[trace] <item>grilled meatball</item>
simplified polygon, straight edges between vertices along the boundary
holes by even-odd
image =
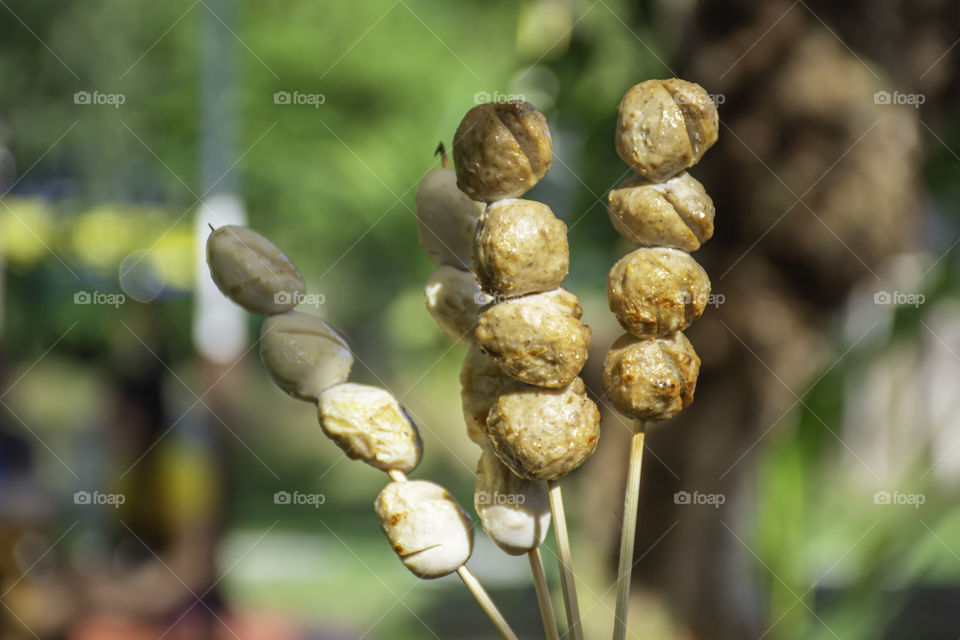
[[[417,429],[395,398],[386,390],[372,386],[350,383],[346,383],[328,389],[321,394],[318,405],[320,423],[323,430],[350,458],[361,460],[382,471],[399,470],[408,473],[418,465],[422,455],[422,443]]]
[[[612,345],[605,361],[603,373],[603,385],[615,407],[627,416],[648,420],[663,420],[673,417],[692,402],[701,361],[682,332],[678,331],[664,338],[643,339],[627,334],[623,335]]]
[[[710,295],[710,281],[705,271],[689,254],[675,249],[655,248],[640,248],[618,261],[610,271],[607,284],[608,305],[624,329],[636,336],[642,338],[662,336],[687,327],[702,314]]]
[[[453,151],[458,187],[472,199],[489,203],[506,198],[518,197],[534,186],[549,170],[552,160],[552,142],[545,117],[526,101],[509,101],[480,104],[467,112],[456,131],[453,142]]]
[[[616,150],[622,159],[647,180],[658,182],[665,180],[698,162],[704,153],[717,139],[719,122],[716,107],[704,89],[697,84],[677,79],[664,80],[650,80],[639,83],[628,91],[620,104],[615,141]]]
[[[684,171],[663,183],[650,183],[637,176],[627,179],[617,188],[611,191],[608,197],[608,211],[612,224],[619,233],[636,245],[668,247],[690,252],[696,250],[713,235],[715,206],[701,183]]]
[[[522,384],[506,375],[497,364],[483,353],[478,346],[474,345],[468,351],[464,359],[460,373],[462,407],[468,436],[475,443],[482,446],[489,446],[489,440],[486,434],[486,422],[489,412],[503,388]]]
[[[474,266],[478,279],[485,291],[501,296],[509,297],[554,289],[560,286],[568,272],[569,256],[566,225],[553,214],[548,206],[537,201],[510,199],[493,203],[488,207],[477,228],[474,257]]]
[[[586,395],[583,379],[578,378],[561,389],[545,389],[529,386],[506,391],[500,395],[490,412],[487,422],[487,433],[499,459],[517,475],[523,478],[541,480],[558,479],[580,466],[595,450],[600,433],[600,413],[596,406]]]
[[[591,333],[589,327],[581,323],[582,310],[575,295],[561,288],[552,291],[530,295],[491,305],[481,312],[476,332],[477,342],[483,352],[495,361],[508,376],[536,386],[556,388],[569,384],[579,373],[587,358]]]

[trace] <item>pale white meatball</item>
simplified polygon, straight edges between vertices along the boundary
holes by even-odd
[[[420,578],[429,579],[437,578],[454,572],[468,560],[472,551],[473,539],[470,518],[446,489],[431,482],[419,480],[389,483],[377,497],[375,508],[382,530],[390,542],[393,549],[407,568]]]
[[[484,305],[493,299],[482,291],[473,273],[448,266],[442,266],[432,273],[425,285],[425,296],[426,308],[446,336],[454,342],[472,343],[480,309]]]
[[[474,232],[479,218],[484,210],[484,204],[472,200],[457,188],[455,171],[445,168],[436,168],[427,173],[419,187],[415,197],[419,242],[431,261],[438,266],[447,265],[466,270],[471,268]]]
[[[207,261],[213,281],[224,295],[251,313],[265,315],[282,313],[293,308],[305,292],[305,284],[299,272],[289,259],[268,239],[246,227],[230,225],[219,228],[212,232],[207,241]]]
[[[408,473],[418,465],[422,455],[422,444],[417,428],[392,394],[381,388],[361,384],[345,383],[328,389],[321,394],[318,402],[319,420],[324,431],[351,459],[359,459],[383,471],[398,470]]]
[[[549,529],[551,516],[547,486],[545,482],[520,478],[501,462],[492,450],[485,448],[478,464],[474,498],[475,507],[484,529],[494,542],[509,555],[520,555],[538,547],[544,540]]]
[[[323,391],[347,381],[354,360],[345,340],[322,319],[306,314],[292,311],[267,318],[261,328],[260,353],[262,362],[276,384],[293,397],[307,401],[315,401]]]

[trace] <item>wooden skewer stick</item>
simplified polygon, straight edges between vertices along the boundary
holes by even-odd
[[[539,606],[547,640],[559,640],[559,633],[551,600],[549,588],[543,566],[539,548],[537,547],[528,552],[529,559]]]
[[[488,594],[476,578],[464,564],[457,569],[457,573],[498,630],[502,637],[506,640],[519,640]]]
[[[642,459],[644,446],[645,424],[643,420],[637,420],[632,435],[627,479],[625,489],[625,497],[622,526],[617,584],[617,596],[613,636],[614,640],[623,640],[626,634],[631,578],[632,573]]]
[[[568,624],[568,631],[572,640],[583,640],[583,634],[572,564],[569,540],[559,481],[555,480],[548,481],[550,502],[561,575],[561,583]]]
[[[441,140],[433,155],[441,155],[441,163],[443,168],[450,169],[450,164],[445,148],[444,144]]]
[[[407,481],[407,478],[403,471],[392,469],[387,472],[393,482],[403,482]]]

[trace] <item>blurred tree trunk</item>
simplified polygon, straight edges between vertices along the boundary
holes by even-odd
[[[761,637],[767,628],[765,590],[755,582],[757,560],[739,537],[753,519],[754,461],[766,433],[788,424],[781,419],[817,372],[838,357],[826,348],[825,329],[856,282],[875,280],[878,267],[887,257],[917,245],[922,197],[920,179],[925,147],[935,143],[920,123],[919,116],[935,118],[946,110],[946,98],[956,92],[958,5],[944,0],[831,3],[749,2],[745,0],[720,0],[691,6],[687,14],[661,3],[659,13],[679,22],[665,27],[681,35],[673,66],[678,74],[722,95],[720,140],[694,171],[717,204],[717,238],[697,254],[726,303],[709,309],[688,333],[704,361],[695,403],[675,420],[649,429],[636,548],[636,586],[658,591],[695,638],[719,640]],[[676,506],[672,498],[676,491],[725,494],[721,509]],[[924,92],[923,110],[874,102],[875,91]]]

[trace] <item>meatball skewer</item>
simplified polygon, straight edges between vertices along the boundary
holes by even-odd
[[[671,418],[692,402],[700,361],[683,332],[704,310],[711,289],[707,274],[687,252],[696,250],[713,235],[714,207],[702,186],[686,172],[718,138],[718,117],[716,107],[702,86],[679,79],[644,81],[629,89],[619,107],[615,144],[619,156],[637,173],[608,194],[608,213],[615,229],[638,248],[615,264],[609,275],[606,292],[611,310],[627,333],[612,345],[604,363],[603,384],[615,408],[635,420],[630,448],[621,533],[613,639],[625,639],[638,507],[638,499],[646,423]]]
[[[444,334],[453,341],[473,344],[481,308],[493,301],[492,296],[483,292],[472,268],[474,237],[478,220],[477,207],[481,216],[485,206],[470,199],[458,189],[442,141],[437,147],[442,167],[429,172],[421,184],[416,197],[420,242],[438,268],[428,279],[425,288],[426,307]],[[486,434],[486,417],[490,405],[486,403],[480,417],[465,414],[468,436],[483,449],[477,470],[474,504],[485,531],[502,550],[510,555],[527,554],[547,640],[560,640],[539,548],[549,529],[551,515],[545,482],[518,478],[495,455]],[[474,345],[464,362],[464,372],[476,363],[492,374],[497,382],[504,377],[499,368],[491,362]],[[468,374],[461,377],[465,397],[483,389],[484,377],[473,378]]]
[[[566,227],[543,202],[519,199],[549,171],[554,149],[545,117],[525,100],[481,104],[468,111],[458,127],[453,145],[458,187],[471,198],[488,203],[474,237],[473,267],[483,291],[493,296],[493,302],[480,312],[475,338],[478,349],[498,366],[505,379],[496,381],[496,396],[485,419],[485,433],[502,463],[520,478],[547,481],[560,567],[562,589],[570,634],[574,640],[582,640],[583,635],[559,481],[594,452],[599,434],[599,412],[587,395],[578,375],[586,360],[590,337],[590,328],[580,322],[582,311],[576,297],[561,287],[570,266]]]
[[[261,359],[274,382],[292,397],[317,404],[321,429],[352,459],[358,459],[388,474],[392,480],[380,494],[375,505],[382,529],[406,567],[421,579],[432,579],[456,572],[505,640],[518,639],[481,585],[465,565],[472,552],[473,540],[469,517],[444,488],[426,481],[408,481],[406,475],[420,463],[423,446],[416,426],[391,393],[378,387],[347,383],[354,358],[345,339],[319,318],[293,311],[305,290],[305,283],[293,263],[265,237],[245,227],[227,226],[212,231],[207,242],[207,259],[212,278],[224,295],[251,313],[269,315],[261,329]]]

